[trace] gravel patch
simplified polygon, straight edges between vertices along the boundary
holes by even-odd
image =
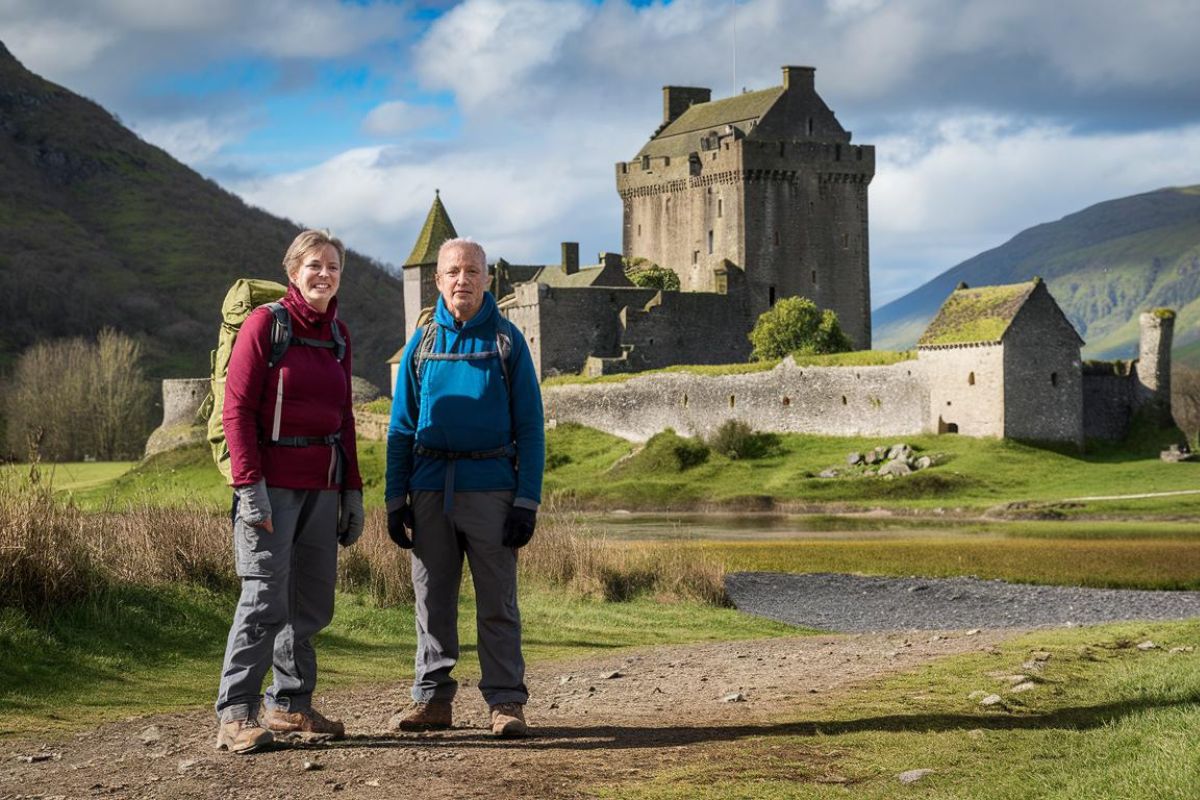
[[[1200,592],[1106,589],[1018,584],[964,577],[942,579],[872,577],[830,573],[792,574],[745,572],[727,575],[726,587],[736,607],[744,612],[800,626],[839,632],[876,632],[918,629],[935,630],[982,628],[1024,628],[1088,624],[1129,620],[1167,620],[1200,617]]]

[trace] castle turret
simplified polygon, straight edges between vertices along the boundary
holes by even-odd
[[[403,265],[405,313],[405,340],[412,336],[421,310],[436,303],[437,292],[435,281],[438,249],[446,241],[458,236],[440,197],[440,191],[435,189],[435,198],[412,251]]]
[[[1139,318],[1140,330],[1139,358],[1136,369],[1137,379],[1137,392],[1139,404],[1144,407],[1157,407],[1162,417],[1161,422],[1166,425],[1173,424],[1171,413],[1171,353],[1175,313],[1172,309],[1159,308],[1149,312],[1142,313]]]

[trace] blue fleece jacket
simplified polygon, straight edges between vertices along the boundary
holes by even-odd
[[[545,455],[543,408],[538,381],[526,341],[515,325],[503,322],[493,296],[485,292],[481,308],[467,323],[458,324],[439,296],[431,324],[439,326],[432,352],[472,357],[449,360],[427,359],[423,365],[421,382],[418,387],[413,359],[423,331],[416,329],[403,353],[393,399],[387,447],[386,497],[389,509],[396,507],[408,493],[421,490],[441,491],[444,487],[447,460],[414,455],[415,444],[439,451],[489,451],[515,443],[519,470],[510,458],[460,459],[455,462],[454,491],[515,490],[515,504],[535,508],[540,501]],[[505,382],[499,356],[495,355],[497,326],[513,340],[508,360],[509,388]]]

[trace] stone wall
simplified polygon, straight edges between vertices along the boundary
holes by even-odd
[[[542,394],[549,423],[576,422],[639,442],[668,427],[686,435],[710,434],[728,419],[738,419],[761,431],[834,435],[905,436],[928,431],[929,398],[920,362],[914,360],[888,366],[816,368],[796,366],[790,358],[771,371],[725,376],[705,376],[682,373],[664,373],[631,378],[624,382],[546,387]]]
[[[1003,348],[999,345],[965,345],[921,349],[918,357],[928,381],[927,397],[929,401],[928,416],[931,431],[939,433],[955,432],[972,436],[1000,437],[1004,435],[1004,367]]]
[[[1082,376],[1083,433],[1086,438],[1120,440],[1126,435],[1135,407],[1135,378],[1127,374],[1117,374],[1111,371],[1091,374],[1085,372]]]
[[[197,422],[196,416],[201,405],[210,392],[210,380],[206,378],[187,379],[163,379],[162,387],[163,420],[159,427],[154,430],[148,438],[144,453],[146,457],[187,445],[204,441],[206,436],[206,427]]]

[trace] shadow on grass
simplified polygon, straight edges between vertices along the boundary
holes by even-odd
[[[898,714],[837,721],[808,721],[720,726],[655,726],[601,725],[584,727],[540,726],[533,720],[533,736],[527,739],[501,741],[483,731],[455,731],[437,735],[353,736],[335,746],[344,748],[457,747],[477,748],[518,747],[541,750],[600,750],[656,748],[769,737],[824,737],[860,733],[933,733],[975,730],[1012,731],[1058,729],[1078,731],[1096,729],[1130,715],[1153,709],[1165,709],[1200,705],[1200,692],[1187,698],[1171,700],[1139,700],[1066,708],[1045,714],[1015,716],[998,714]]]

